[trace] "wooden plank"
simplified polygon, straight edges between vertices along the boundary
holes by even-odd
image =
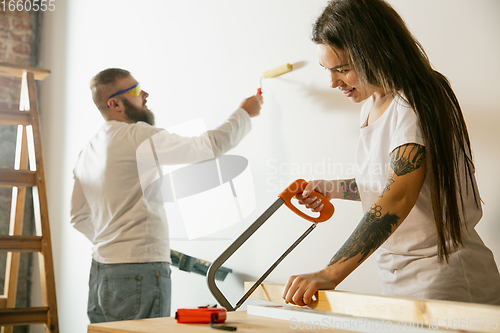
[[[32,125],[36,167],[36,185],[33,189],[35,216],[38,215],[39,219],[35,219],[35,228],[43,235],[42,248],[39,254],[39,268],[41,285],[42,301],[42,305],[49,307],[48,317],[49,321],[46,326],[51,328],[51,333],[59,333],[57,306],[53,260],[51,238],[48,214],[48,205],[46,191],[44,167],[43,160],[40,125],[34,75],[32,72],[28,72],[27,77],[28,93],[31,117],[32,117]]]
[[[0,62],[0,75],[5,76],[13,77],[17,77],[21,78],[24,71],[29,72],[33,72],[35,80],[44,80],[49,74],[50,76],[50,71],[46,69],[27,67],[23,66]]]
[[[453,321],[460,323],[461,320],[467,322],[471,319],[475,322],[477,318],[497,318],[500,325],[500,306],[448,301],[420,299],[361,294],[340,291],[320,290],[316,301],[310,304],[308,308],[317,310],[358,317],[411,322],[421,321],[425,325],[430,325],[437,320],[441,324],[448,322],[451,326]],[[281,304],[285,304],[282,295],[284,285],[268,284],[263,284],[249,297]],[[497,332],[500,327],[487,329],[481,328],[474,329],[479,332]],[[254,282],[245,282],[245,292],[252,286]]]
[[[0,235],[0,252],[40,252],[42,249],[42,236],[12,236]]]
[[[2,295],[0,295],[0,309],[6,308],[6,300],[7,302],[6,296]]]
[[[178,324],[174,318],[156,318],[149,319],[92,324],[88,326],[88,333],[130,333],[134,332],[151,333],[162,333],[166,332],[173,333],[193,333],[202,332],[212,333],[221,331],[212,329],[208,324]],[[245,311],[227,312],[227,319],[224,325],[231,326],[237,326],[237,333],[253,333],[257,332],[262,333],[282,333],[297,332],[297,329],[292,329],[288,323],[284,321],[249,315]],[[338,330],[339,333],[352,331]],[[308,331],[301,330],[303,333]]]
[[[303,307],[298,307],[287,305],[273,305],[248,305],[247,312],[249,315],[282,320],[288,322],[291,327],[301,331],[305,330],[310,331],[338,330],[339,329],[349,330],[357,332],[369,333],[394,332],[421,333],[428,333],[430,328],[421,322],[399,322],[376,319],[369,319],[365,317],[356,317],[344,315],[340,315],[329,312],[319,311]],[[432,333],[463,333],[466,331],[459,329],[453,329],[443,325],[440,327],[436,326],[432,327]]]
[[[26,186],[35,186],[36,182],[36,172],[25,170],[4,169],[0,169],[0,186],[3,187]]]
[[[43,324],[47,322],[48,311],[48,307],[38,307],[36,308],[27,308],[5,309],[0,309],[0,325],[20,325],[39,324]]]
[[[13,110],[0,110],[0,124],[5,125],[29,125],[31,124],[31,120],[30,113],[25,111]]]

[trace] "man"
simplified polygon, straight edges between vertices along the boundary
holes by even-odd
[[[89,285],[88,315],[91,323],[119,320],[169,316],[171,295],[170,266],[170,252],[167,223],[162,203],[146,200],[142,191],[137,163],[137,147],[161,132],[161,138],[155,141],[156,153],[161,154],[162,164],[180,164],[195,163],[211,157],[221,155],[238,144],[251,128],[250,118],[259,115],[263,101],[262,96],[253,96],[244,100],[236,111],[221,126],[198,137],[185,138],[154,127],[154,115],[146,106],[148,93],[142,90],[136,79],[127,70],[112,68],[101,71],[93,78],[90,85],[94,102],[106,122],[81,152],[74,170],[74,186],[72,199],[71,224],[94,243]]]

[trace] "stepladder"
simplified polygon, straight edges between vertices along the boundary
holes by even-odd
[[[0,76],[21,77],[21,90],[19,108],[4,110],[0,109],[0,125],[17,126],[17,135],[14,167],[8,169],[0,168],[0,187],[8,188],[12,190],[9,231],[8,235],[0,235],[0,251],[7,253],[4,294],[0,296],[0,324],[3,333],[11,333],[14,325],[26,325],[43,324],[46,333],[59,332],[56,298],[54,270],[48,213],[48,208],[41,139],[40,124],[36,91],[36,80],[43,80],[49,75],[50,71],[42,69],[26,67],[0,63]],[[38,254],[38,272],[40,276],[41,306],[25,308],[16,308],[16,295],[18,288],[20,255],[25,252]],[[36,235],[23,235],[22,230],[25,204],[29,188],[32,192],[34,216]]]

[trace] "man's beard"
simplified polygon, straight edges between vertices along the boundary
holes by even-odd
[[[155,118],[153,113],[148,109],[144,106],[144,108],[138,108],[132,104],[128,100],[124,98],[122,101],[124,105],[125,109],[125,114],[131,122],[135,123],[139,121],[142,121],[154,126],[155,122]]]

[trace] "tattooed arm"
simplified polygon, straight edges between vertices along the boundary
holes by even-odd
[[[390,154],[391,160],[389,171],[389,175],[385,189],[368,210],[365,214],[356,228],[349,238],[333,257],[327,267],[314,273],[290,277],[283,292],[283,297],[287,302],[298,305],[309,304],[313,295],[320,289],[333,289],[389,238],[410,212],[416,202],[425,178],[425,147],[415,144],[407,144],[397,148]],[[314,202],[308,205],[314,210],[321,211],[321,207]]]
[[[349,200],[360,201],[360,197],[357,185],[355,179],[349,179],[345,180],[338,180],[339,187],[338,185],[339,190],[339,198]]]
[[[323,207],[323,203],[314,196],[309,197],[308,194],[313,190],[318,192],[325,196],[328,200],[337,199],[360,201],[360,197],[355,179],[347,179],[343,180],[318,180],[310,181],[308,185],[302,194],[297,194],[296,197],[299,201],[299,203],[316,212],[320,211]]]

